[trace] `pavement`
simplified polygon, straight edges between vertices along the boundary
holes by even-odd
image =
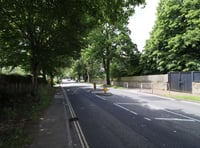
[[[70,148],[72,147],[72,143],[71,138],[69,127],[69,122],[67,110],[65,106],[65,99],[61,88],[58,87],[53,99],[49,107],[46,111],[44,115],[40,118],[39,128],[34,137],[35,137],[31,146],[29,147],[32,148]]]

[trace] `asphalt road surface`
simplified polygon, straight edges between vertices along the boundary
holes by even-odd
[[[92,85],[84,84],[74,84],[73,83],[64,85],[64,88],[74,111],[76,115],[86,141],[90,148],[200,148],[200,104],[181,100],[177,100],[155,96],[153,95],[144,94],[131,90],[108,89],[112,95],[105,96],[103,95],[96,95],[100,93],[92,91]]]

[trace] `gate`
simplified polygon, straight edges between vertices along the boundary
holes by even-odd
[[[194,75],[193,72],[170,72],[168,75],[169,84],[170,88],[169,89],[171,90],[185,92],[192,92],[192,88],[193,76]],[[200,74],[199,72],[198,75]]]

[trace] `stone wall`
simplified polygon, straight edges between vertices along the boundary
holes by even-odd
[[[93,78],[92,83],[101,84],[105,84],[107,82],[105,80],[101,79],[94,79]]]
[[[161,75],[152,75],[140,76],[126,77],[122,77],[118,80],[114,80],[112,81],[112,85],[121,86],[121,87],[130,88],[136,88],[149,89],[166,90],[164,91],[168,90],[168,74],[165,74]],[[200,82],[192,82],[192,93],[195,94],[200,95]],[[98,84],[104,84],[106,83],[105,80],[97,79],[92,81],[95,82]]]
[[[168,82],[168,74],[164,74],[162,75],[152,75],[140,76],[126,77],[122,77],[118,80],[122,81],[126,81],[137,82]]]
[[[193,82],[192,85],[192,94],[198,94],[199,96],[200,92],[200,82]]]
[[[111,83],[114,85],[115,85],[128,88],[139,88],[150,89],[154,89],[167,90],[168,84],[168,74],[163,74],[165,75],[154,75],[140,76],[126,77],[122,77],[118,80],[115,80]]]

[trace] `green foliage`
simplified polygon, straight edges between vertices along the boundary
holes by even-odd
[[[53,88],[52,88],[48,86],[43,85],[42,87],[42,84],[39,88],[38,99],[39,97],[39,104],[32,104],[30,113],[29,114],[30,119],[33,120],[37,120],[39,117],[42,111],[48,107],[51,100],[52,100],[54,92]]]
[[[180,1],[182,0],[171,0],[167,1],[161,0],[157,9],[157,19],[154,27],[151,33],[150,39],[146,41],[145,53],[142,57],[142,61],[141,61],[144,66],[144,73],[166,73],[169,71],[196,71],[200,70],[200,64],[199,60],[200,56],[199,48],[200,40],[200,22],[199,15],[200,17],[199,5],[199,1],[197,0],[192,1],[188,0]]]
[[[104,0],[100,1],[90,1],[91,6],[92,9],[89,8],[87,12],[91,16],[90,19],[94,17],[96,21],[96,25],[89,31],[87,35],[84,39],[85,46],[81,54],[81,59],[75,63],[72,71],[72,75],[76,75],[80,78],[80,75],[85,75],[86,79],[90,80],[94,77],[102,76],[102,72],[105,72],[107,84],[110,84],[110,71],[115,71],[113,70],[121,71],[121,66],[113,66],[111,65],[115,63],[119,63],[124,60],[125,60],[124,64],[125,65],[121,64],[123,68],[127,69],[129,70],[123,70],[129,74],[135,74],[137,68],[132,68],[134,64],[134,67],[138,61],[138,56],[135,56],[137,51],[136,52],[136,47],[131,41],[129,37],[130,32],[127,27],[129,17],[134,13],[135,6],[140,4],[144,4],[144,0],[128,1],[124,1],[112,0],[110,1]],[[112,66],[111,70],[109,66]],[[84,66],[84,69],[80,68]]]
[[[85,0],[84,2],[86,3],[85,6],[88,13],[92,16],[97,19],[97,23],[99,24],[103,24],[107,23],[112,24],[116,22],[119,22],[124,23],[124,22],[128,23],[128,17],[132,15],[134,12],[135,6],[146,3],[145,2],[145,0],[128,0],[124,1],[120,0],[98,0]]]
[[[33,88],[36,89],[37,87],[37,77],[41,71],[45,74],[49,75],[52,77],[57,74],[59,74],[59,68],[64,67],[69,65],[70,58],[69,57],[73,56],[77,56],[80,51],[81,42],[80,44],[81,35],[85,32],[86,28],[82,21],[79,21],[85,16],[83,12],[83,8],[79,8],[80,6],[76,2],[69,0],[66,2],[61,3],[60,1],[32,1],[28,0],[16,1],[4,1],[0,1],[0,15],[1,19],[0,24],[0,57],[4,60],[1,60],[1,67],[5,67],[9,66],[13,67],[20,66],[27,71],[32,72],[34,79]]]
[[[0,3],[0,60],[0,68],[11,66],[11,67],[15,67],[19,66],[29,72],[31,72],[34,77],[34,85],[37,85],[36,77],[41,73],[53,77],[60,74],[62,68],[70,65],[71,57],[77,59],[80,55],[80,49],[83,48],[83,39],[93,28],[103,24],[115,24],[117,21],[120,24],[128,24],[128,18],[134,11],[134,6],[144,3],[144,0],[130,0],[126,1],[114,0],[106,1],[108,0],[96,0],[92,1],[88,0],[83,0],[81,1],[75,0],[58,1],[60,0],[50,1],[41,1],[23,0],[19,1],[3,0]]]
[[[42,85],[44,86],[39,87],[39,92],[37,98],[39,98],[39,102],[34,100],[36,100],[36,99],[27,94],[10,94],[10,93],[3,97],[8,97],[5,99],[12,100],[12,102],[8,104],[4,104],[4,106],[1,106],[0,111],[0,147],[11,148],[21,148],[30,143],[31,141],[31,136],[29,132],[28,132],[27,125],[32,121],[38,120],[39,117],[42,111],[44,111],[48,106],[52,98],[54,93],[53,89],[48,87],[49,86]]]
[[[200,102],[200,97],[199,96],[185,95],[173,95],[170,97],[178,99],[182,99],[194,101]]]
[[[23,122],[21,123],[14,123],[16,124],[10,123],[4,124],[3,127],[5,131],[3,131],[4,136],[0,134],[1,139],[0,140],[0,147],[5,148],[21,148],[26,144],[30,143],[31,140],[30,135],[29,137],[24,129],[24,124]]]
[[[71,60],[70,57],[78,58],[82,44],[81,43],[81,39],[87,31],[90,28],[97,22],[92,15],[91,5],[93,5],[93,2],[87,1],[82,1],[80,2],[69,0],[61,2],[62,1],[53,1],[49,2],[45,1],[23,1],[0,1],[0,17],[2,18],[0,22],[0,59],[1,57],[0,64],[1,68],[4,67],[11,66],[13,67],[20,66],[27,71],[31,72],[35,77],[41,72],[48,75],[54,76],[61,73],[59,69],[64,67],[69,66]],[[100,11],[98,8],[94,11]]]
[[[125,25],[118,23],[114,25],[110,24],[107,23],[102,25],[95,29],[89,34],[87,39],[88,45],[88,46],[84,52],[89,52],[89,59],[93,59],[93,61],[102,61],[102,66],[104,69],[106,76],[107,80],[107,84],[109,84],[110,78],[111,75],[114,78],[126,75],[134,75],[137,71],[139,60],[139,53],[135,44],[133,44],[129,36],[130,31],[128,29]]]
[[[124,34],[120,34],[120,37],[118,41],[116,41],[122,44],[117,48],[117,53],[115,57],[114,56],[112,61],[111,68],[111,74],[112,78],[118,78],[124,76],[132,76],[140,73],[139,61],[140,55],[136,45],[132,43],[131,39],[129,38],[128,34],[122,33]]]

